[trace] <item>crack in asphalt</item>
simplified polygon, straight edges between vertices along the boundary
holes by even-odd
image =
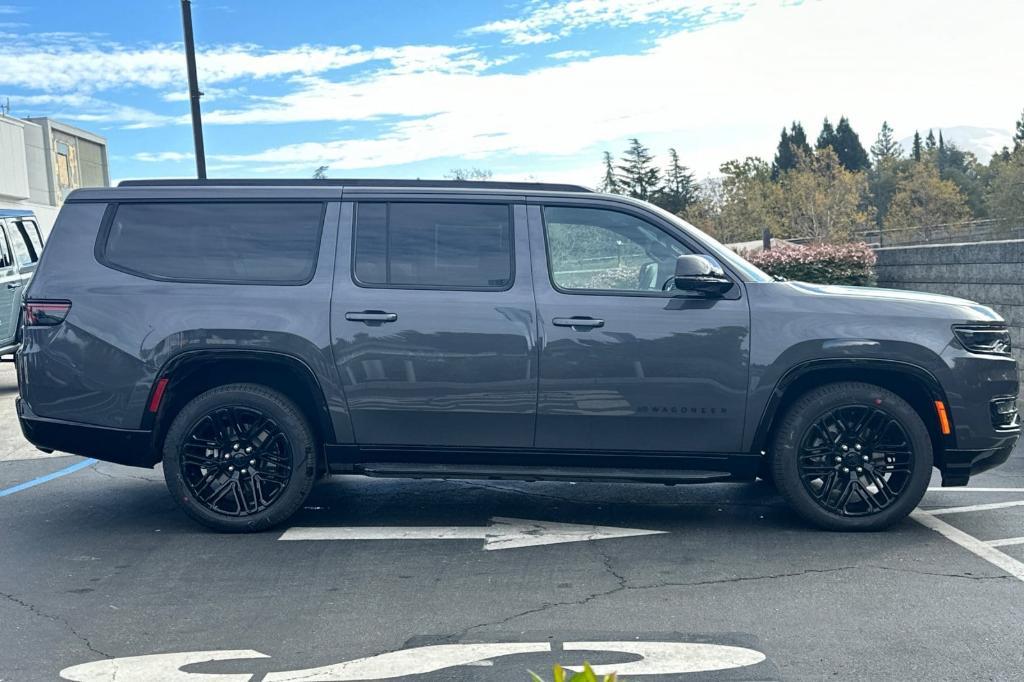
[[[35,615],[61,624],[90,651],[107,659],[111,659],[115,657],[96,648],[87,637],[78,632],[67,620],[58,616],[44,612],[34,605],[8,593],[0,592],[0,596],[26,609],[31,613]]]

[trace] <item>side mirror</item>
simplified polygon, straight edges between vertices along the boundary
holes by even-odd
[[[732,288],[733,282],[727,277],[719,264],[709,257],[702,255],[682,255],[677,258],[674,279],[675,288],[682,291],[690,291],[702,294],[706,296],[719,296],[724,294]]]

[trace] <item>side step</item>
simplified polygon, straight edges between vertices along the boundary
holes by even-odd
[[[738,480],[728,472],[708,471],[691,471],[675,469],[579,467],[552,467],[525,465],[440,464],[422,463],[371,463],[355,464],[352,473],[375,477],[390,477],[424,479],[488,479],[495,480],[617,482],[658,483],[669,485],[720,482]]]

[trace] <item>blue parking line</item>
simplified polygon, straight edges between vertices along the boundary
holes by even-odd
[[[54,472],[8,488],[0,490],[0,497],[4,497],[47,482],[82,469],[95,464],[98,460],[90,458]]]

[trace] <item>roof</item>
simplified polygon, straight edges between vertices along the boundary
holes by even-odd
[[[591,193],[590,189],[578,185],[553,183],[441,180],[373,179],[353,179],[165,179],[127,180],[119,182],[118,187],[200,187],[204,186],[283,187],[361,187],[384,188],[433,188],[532,191],[583,192]]]
[[[30,217],[34,217],[34,213],[30,210],[18,209],[13,209],[0,207],[0,218],[5,217],[13,217],[17,218]]]

